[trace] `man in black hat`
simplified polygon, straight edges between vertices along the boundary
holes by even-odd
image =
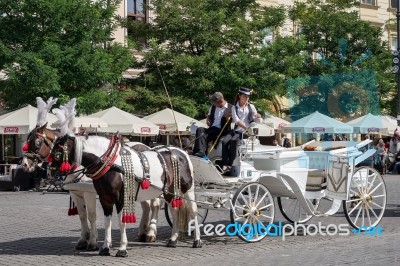
[[[193,152],[194,155],[200,157],[206,157],[207,153],[208,144],[213,141],[218,141],[217,137],[221,134],[220,137],[226,135],[230,130],[230,119],[228,119],[231,115],[231,109],[232,105],[226,102],[222,93],[220,92],[216,92],[209,97],[213,105],[210,108],[207,117],[207,124],[209,127],[208,129],[201,127],[196,130],[196,138],[194,147]],[[222,134],[221,130],[223,130]]]

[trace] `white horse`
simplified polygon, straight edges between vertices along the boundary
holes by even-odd
[[[148,189],[140,189],[129,192],[136,194],[136,201],[145,201],[159,197],[164,190],[164,197],[168,203],[179,201],[178,195],[184,197],[187,201],[190,216],[195,222],[196,229],[193,247],[201,247],[200,234],[197,219],[197,206],[195,202],[194,188],[193,169],[190,159],[187,153],[180,149],[176,148],[162,148],[157,151],[151,150],[145,151],[140,154],[126,146],[125,148],[129,155],[126,155],[130,162],[126,171],[132,171],[131,175],[141,178],[145,178],[143,156],[147,159],[149,166],[149,174],[151,185]],[[105,217],[105,238],[104,243],[100,251],[100,255],[110,255],[109,250],[111,243],[111,218],[113,210],[113,206],[116,205],[119,219],[121,237],[120,246],[116,256],[123,257],[127,256],[126,248],[128,243],[126,235],[126,225],[122,220],[122,209],[124,205],[124,182],[121,175],[118,170],[111,169],[93,180],[94,187],[99,195],[100,201],[102,205]],[[52,165],[60,167],[63,161],[61,154],[68,151],[68,162],[72,165],[78,164],[90,169],[97,165],[101,170],[105,165],[103,161],[99,159],[104,154],[110,151],[110,140],[104,137],[94,136],[87,138],[77,138],[66,135],[57,139],[52,152],[54,159]],[[173,219],[173,228],[171,237],[166,245],[172,247],[176,247],[179,230],[178,213],[178,208],[172,208],[170,203],[170,209]],[[115,165],[122,166],[122,160],[124,160],[120,154],[120,148],[116,148],[119,150],[112,150],[112,154],[116,155]],[[136,188],[141,186],[135,179]],[[151,225],[156,223],[153,217]],[[110,154],[105,158],[110,158]]]

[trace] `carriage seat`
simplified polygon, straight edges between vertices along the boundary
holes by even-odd
[[[319,191],[325,188],[326,186],[326,173],[324,169],[308,169],[308,172],[306,186],[306,191]]]

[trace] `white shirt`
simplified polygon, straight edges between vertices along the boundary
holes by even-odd
[[[228,102],[225,102],[224,106],[220,108],[221,107],[217,107],[215,108],[214,119],[213,124],[210,126],[214,127],[221,128],[221,120],[225,111],[228,107]],[[208,113],[208,117],[211,113],[211,111],[212,107],[211,106]]]
[[[252,111],[253,116],[251,119],[251,120],[249,118],[249,109],[248,105],[245,105],[243,109],[239,106],[239,102],[235,104],[237,105],[232,106],[232,117],[234,124],[235,122],[236,125],[239,120],[243,122],[246,126],[246,127],[250,125],[250,121],[251,121],[254,120],[256,117],[257,112],[255,107],[253,104],[249,104]],[[245,129],[240,127],[236,127],[238,128],[234,129],[238,132],[245,132]]]

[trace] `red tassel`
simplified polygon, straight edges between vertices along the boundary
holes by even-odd
[[[52,163],[53,162],[53,158],[52,154],[49,154],[47,158],[48,163]]]
[[[128,214],[124,213],[122,217],[122,222],[125,223],[136,223],[136,215],[134,214]]]
[[[78,212],[78,211],[77,207],[72,207],[74,208],[69,208],[68,211],[68,216],[72,216],[80,214]]]
[[[144,189],[144,190],[149,188],[150,186],[150,181],[147,179],[143,179],[141,183],[141,188]]]
[[[62,172],[69,172],[71,169],[71,164],[70,166],[69,162],[63,162],[60,167],[59,170]]]
[[[23,146],[22,150],[25,152],[27,152],[29,148],[28,143],[25,143]]]
[[[181,198],[177,197],[173,199],[171,203],[172,208],[180,208],[183,204],[183,200]]]
[[[131,222],[133,223],[136,223],[136,215],[135,214],[131,214],[131,220],[132,218]]]

